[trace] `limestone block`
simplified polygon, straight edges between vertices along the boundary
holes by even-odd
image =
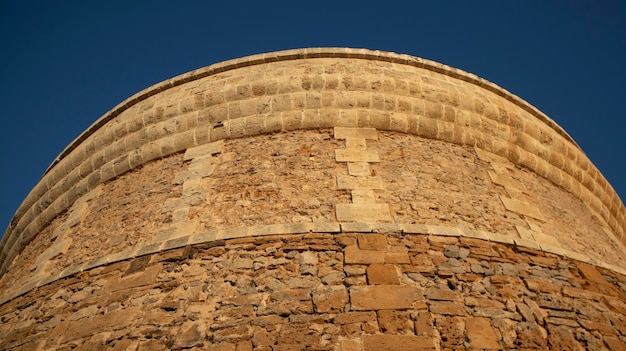
[[[384,252],[376,250],[365,250],[359,249],[355,244],[350,246],[346,247],[344,255],[345,255],[345,264],[361,264],[380,263],[384,263]]]
[[[348,294],[346,288],[342,285],[336,285],[332,286],[322,286],[315,289],[312,293],[313,302],[316,313],[339,313],[343,312],[345,306],[348,301]]]
[[[371,176],[371,172],[369,163],[365,162],[349,162],[347,163],[348,169],[348,173],[352,176]]]
[[[470,346],[474,349],[501,349],[498,336],[492,326],[490,319],[478,317],[468,317],[466,320],[466,328],[468,337],[470,341]]]
[[[350,149],[336,149],[335,152],[335,158],[337,162],[379,162],[379,155],[377,151],[366,150]]]
[[[346,143],[346,147],[347,149],[366,150],[367,148],[366,140],[362,138],[347,138],[345,142]]]
[[[202,156],[208,156],[217,154],[222,152],[224,144],[223,139],[218,141],[209,143],[192,148],[187,149],[184,155],[184,160],[190,160]]]
[[[351,198],[353,203],[358,204],[375,203],[375,197],[374,192],[373,190],[363,189],[356,189],[351,191]]]
[[[395,265],[387,264],[371,264],[367,269],[367,276],[368,284],[373,285],[400,285],[399,275]]]
[[[538,208],[532,205],[516,199],[500,196],[502,202],[507,210],[514,212],[540,220],[545,221],[545,218],[541,212]]]
[[[490,171],[488,171],[489,176],[492,181],[496,184],[501,185],[508,190],[512,190],[524,193],[525,189],[523,185],[517,181],[503,174]]]
[[[383,189],[382,177],[355,176],[337,175],[337,185],[338,189],[342,190],[363,189]]]
[[[366,310],[405,309],[412,308],[415,303],[424,301],[424,297],[419,288],[412,286],[384,285],[373,285],[371,286],[354,286],[350,288],[350,299],[353,310]]]
[[[343,139],[354,138],[363,139],[378,140],[378,135],[376,129],[372,128],[358,128],[338,127],[334,127],[334,139]]]
[[[388,204],[336,204],[336,216],[338,221],[350,221],[354,222],[359,221],[391,221],[391,218]]]
[[[439,350],[439,346],[435,344],[435,338],[428,336],[402,335],[393,335],[380,334],[376,335],[363,335],[363,351],[374,351],[389,350],[402,351],[425,350]]]
[[[373,250],[386,251],[388,247],[387,246],[387,240],[385,236],[380,234],[358,234],[357,237],[358,247],[363,250]]]

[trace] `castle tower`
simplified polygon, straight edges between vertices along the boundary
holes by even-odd
[[[444,65],[406,55],[358,49],[325,48],[283,51],[231,60],[181,75],[137,93],[100,118],[61,153],[18,209],[0,244],[0,350],[377,350],[518,349],[624,350],[626,342],[626,209],[616,193],[573,140],[556,123],[523,100],[479,77]]]

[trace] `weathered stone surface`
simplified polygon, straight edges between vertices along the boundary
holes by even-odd
[[[380,161],[378,151],[374,150],[343,149],[335,149],[335,158],[337,162],[366,162],[375,163]]]
[[[437,350],[433,337],[426,337],[407,335],[365,335],[363,338],[363,350],[366,351],[395,350],[399,351],[410,350]]]
[[[613,190],[566,133],[530,105],[498,87],[469,74],[430,62],[396,54],[344,49],[309,49],[257,56],[216,65],[161,83],[131,98],[106,115],[62,153],[19,208],[0,245],[0,350],[180,349],[250,350],[414,348],[461,349],[488,347],[511,349],[621,349],[626,337],[624,230],[626,210]]]
[[[345,262],[348,264],[360,264],[383,263],[384,261],[384,253],[380,251],[376,250],[365,250],[359,249],[359,247],[355,245],[352,245],[345,248]]]
[[[379,177],[357,176],[351,176],[337,175],[337,189],[346,189],[350,190],[355,189],[383,189],[382,179]]]
[[[316,313],[342,313],[348,300],[348,294],[347,289],[343,286],[326,286],[317,288],[313,291],[312,296]]]
[[[378,134],[375,128],[356,128],[338,127],[334,127],[334,138],[339,139],[357,138],[374,140],[378,139]]]
[[[423,301],[423,295],[419,288],[408,286],[384,285],[377,285],[375,286],[355,286],[350,288],[350,299],[353,310],[373,310],[396,309],[408,309],[418,302]]]
[[[367,274],[368,284],[373,285],[400,285],[399,275],[395,266],[390,264],[371,264],[367,269]]]
[[[501,349],[499,339],[491,324],[491,319],[471,317],[466,319],[466,325],[467,333],[470,343],[470,347],[478,349]]]
[[[391,221],[391,218],[388,204],[371,204],[360,203],[356,204],[336,204],[336,216],[338,221],[350,221],[354,222],[363,221]]]

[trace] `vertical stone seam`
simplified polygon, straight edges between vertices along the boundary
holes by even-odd
[[[508,160],[499,156],[488,153],[478,148],[475,148],[478,158],[488,163],[491,169],[488,173],[491,181],[495,184],[502,186],[507,196],[500,196],[500,200],[506,210],[521,216],[526,224],[526,227],[520,226],[515,226],[519,237],[514,239],[515,244],[551,252],[557,251],[558,252],[563,251],[563,247],[556,237],[543,233],[537,225],[528,220],[529,217],[539,221],[545,222],[545,218],[540,209],[536,206],[519,199],[519,195],[526,191],[524,185],[511,178],[506,167]]]
[[[168,198],[163,205],[162,213],[170,213],[171,221],[169,225],[165,228],[157,231],[153,239],[153,243],[157,243],[188,236],[198,232],[199,222],[197,219],[189,219],[188,217],[190,208],[206,202],[207,192],[201,188],[201,180],[213,174],[215,167],[214,156],[223,153],[224,140],[218,141],[187,149],[184,155],[184,160],[189,162],[189,166],[185,169],[177,173],[173,182],[174,185],[182,185],[182,189],[179,197]]]
[[[351,204],[335,204],[336,219],[341,222],[392,222],[388,203],[376,203],[375,190],[383,190],[383,181],[381,177],[372,175],[370,164],[380,162],[378,151],[367,149],[367,140],[378,140],[377,130],[373,128],[362,128],[334,127],[334,139],[345,139],[345,149],[335,149],[335,162],[345,162],[348,169],[348,175],[336,175],[337,189],[342,190],[349,190],[351,194]]]

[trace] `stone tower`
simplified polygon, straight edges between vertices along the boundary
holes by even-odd
[[[0,348],[4,350],[365,350],[521,349],[626,350],[626,209],[614,190],[565,131],[534,107],[496,85],[466,72],[411,56],[368,50],[327,48],[282,51],[223,62],[173,78],[137,93],[100,118],[61,153],[19,208],[0,243]]]

